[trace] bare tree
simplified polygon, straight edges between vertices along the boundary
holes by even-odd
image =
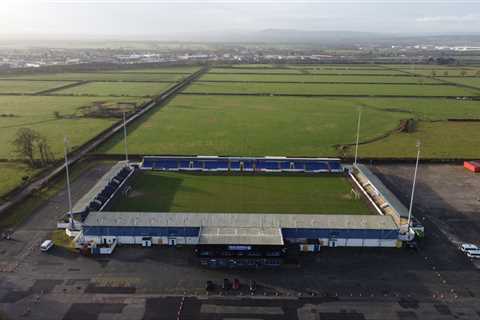
[[[38,165],[42,166],[46,166],[54,160],[54,157],[47,140],[45,137],[36,131],[29,128],[20,128],[16,133],[15,139],[12,142],[16,154],[20,157],[26,159],[31,167],[34,167]]]
[[[38,137],[38,133],[32,129],[26,128],[19,128],[16,133],[15,138],[12,142],[16,154],[22,158],[26,158],[32,168],[35,164],[34,156],[35,152],[35,142]]]
[[[42,167],[47,165],[53,161],[54,157],[47,140],[44,136],[39,136],[37,140],[37,145],[41,163]]]

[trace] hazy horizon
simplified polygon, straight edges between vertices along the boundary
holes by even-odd
[[[267,29],[316,31],[347,31],[392,34],[436,34],[477,33],[480,28],[480,3],[476,1],[341,1],[176,1],[101,1],[79,0],[35,1],[21,1],[7,0],[2,2],[0,13],[0,38],[27,38],[41,35],[50,38],[115,38],[169,41],[197,35],[256,32]]]

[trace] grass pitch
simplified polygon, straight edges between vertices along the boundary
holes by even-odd
[[[300,175],[288,175],[228,174],[182,173],[149,171],[145,171],[138,174],[130,183],[133,189],[128,196],[119,196],[110,210],[115,211],[177,212],[220,213],[288,213],[311,214],[372,214],[363,200],[354,198],[351,192],[351,186],[345,177],[338,176]]]

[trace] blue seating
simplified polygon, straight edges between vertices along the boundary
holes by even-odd
[[[228,170],[228,161],[226,160],[207,160],[203,163],[205,163],[205,167],[204,165],[205,170],[223,171]]]
[[[264,161],[260,160],[256,162],[256,169],[259,170],[267,170],[267,171],[271,170],[273,171],[278,170],[280,169],[278,161]]]
[[[144,158],[142,165],[143,168],[152,168],[154,165],[154,161],[149,159],[146,159]]]
[[[291,163],[290,165],[290,161],[281,161],[280,164],[280,169],[282,170],[286,170],[290,169]]]
[[[329,169],[326,162],[307,162],[305,166],[305,170],[311,172],[328,172],[329,170]]]
[[[334,162],[330,161],[329,164],[330,170],[335,171],[343,171],[343,168],[340,162],[336,161]]]
[[[176,160],[170,159],[163,159],[155,161],[154,168],[154,169],[161,170],[174,170],[178,169],[178,164]]]

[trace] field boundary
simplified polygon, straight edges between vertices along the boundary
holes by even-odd
[[[452,96],[423,96],[401,95],[368,95],[352,94],[354,95],[347,94],[343,95],[327,94],[298,94],[276,93],[234,93],[206,92],[181,92],[180,95],[202,95],[206,96],[210,95],[217,96],[268,96],[272,97],[276,96],[283,97],[344,97],[367,98],[408,98],[431,99],[435,98],[448,99],[455,99],[458,97],[466,98],[472,100],[480,100],[480,95],[470,96],[463,96],[465,95],[456,96],[450,95]]]
[[[84,81],[80,81],[62,86],[57,87],[44,90],[42,91],[36,92],[32,95],[46,95],[53,92],[60,90],[67,89],[73,87],[80,86],[88,83],[91,81],[85,80]]]
[[[362,84],[374,84],[397,85],[436,85],[445,86],[450,85],[449,83],[439,82],[424,83],[406,82],[363,82],[341,81],[297,81],[265,81],[255,80],[251,81],[245,80],[198,80],[194,82],[197,83],[207,82],[216,83],[262,83],[285,84],[355,84],[353,85]]]

